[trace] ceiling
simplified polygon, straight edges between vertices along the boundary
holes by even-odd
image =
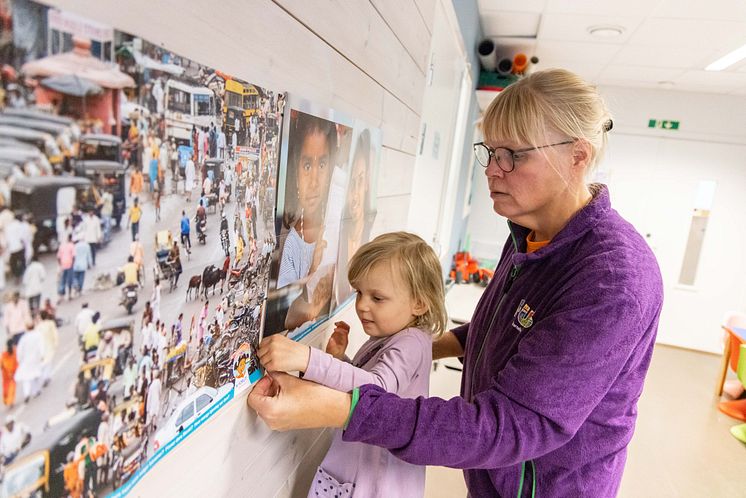
[[[601,85],[654,88],[722,94],[746,95],[746,59],[722,71],[704,71],[707,65],[746,43],[746,0],[478,0],[481,22],[484,34],[495,41],[499,51],[509,56],[520,51],[539,57],[540,61],[536,68],[562,67],[574,71],[588,80]],[[600,38],[588,33],[588,27],[603,24],[622,26],[623,34],[613,38]]]

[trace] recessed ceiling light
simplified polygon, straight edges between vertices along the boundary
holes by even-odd
[[[744,45],[727,54],[719,59],[715,61],[706,67],[705,70],[710,71],[719,71],[724,69],[738,62],[746,57],[746,45]]]
[[[657,82],[660,88],[669,89],[674,88],[675,84],[673,81],[666,80],[662,80],[664,81],[659,81]]]
[[[625,29],[621,26],[615,25],[595,25],[591,26],[587,29],[588,33],[596,37],[603,38],[613,38],[622,35]]]

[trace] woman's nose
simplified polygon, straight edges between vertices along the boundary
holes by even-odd
[[[495,157],[491,157],[490,161],[485,169],[485,175],[489,178],[495,177],[500,178],[504,177],[505,173],[497,164],[497,160]]]

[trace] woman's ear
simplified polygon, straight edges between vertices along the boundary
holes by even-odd
[[[590,163],[592,156],[592,145],[586,140],[579,139],[574,142],[572,152],[572,168],[581,173],[584,173]]]

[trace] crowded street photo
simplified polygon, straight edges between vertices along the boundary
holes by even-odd
[[[261,376],[255,350],[261,334],[271,257],[275,244],[274,212],[283,96],[183,58],[126,33],[102,30],[99,34],[109,42],[72,36],[42,57],[34,44],[12,46],[3,54],[0,123],[0,284],[3,293],[1,370],[3,407],[0,411],[0,497],[51,489],[50,496],[105,496],[125,486],[150,459],[163,457],[188,427],[197,425],[235,394],[246,389]],[[65,22],[46,27],[29,25],[13,40],[58,36]],[[46,8],[32,2],[18,2],[29,8]]]

